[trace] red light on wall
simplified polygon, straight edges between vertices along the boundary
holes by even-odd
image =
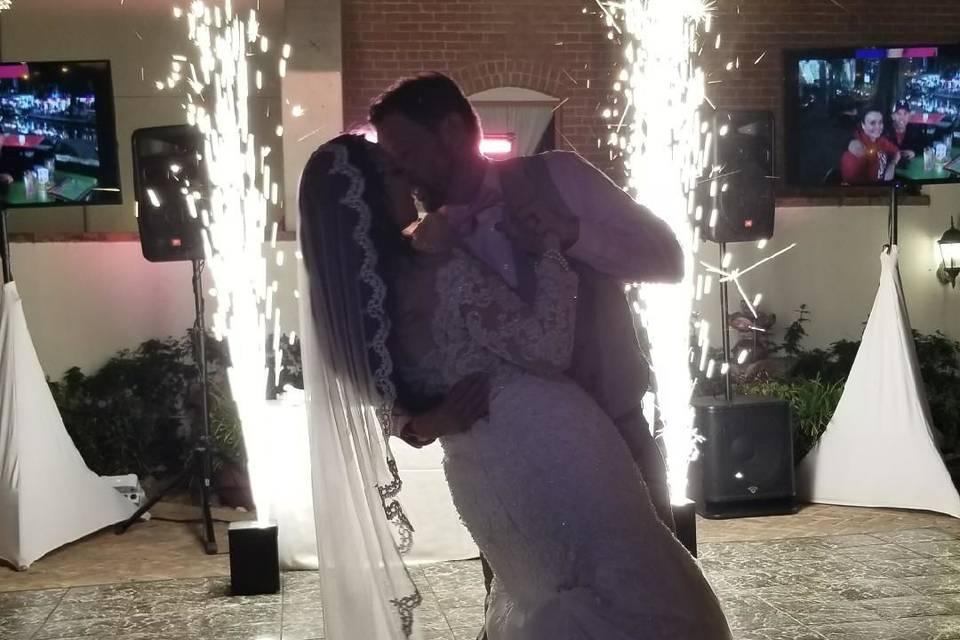
[[[510,138],[500,137],[485,137],[481,140],[480,147],[480,152],[484,155],[505,155],[511,153],[513,149],[513,143]]]
[[[497,156],[510,154],[513,150],[513,141],[512,136],[484,136],[480,143],[479,150],[484,155],[493,156]],[[378,142],[377,132],[371,128],[354,131],[365,137],[369,142],[376,143]]]

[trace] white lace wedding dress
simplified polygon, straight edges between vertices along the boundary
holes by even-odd
[[[545,259],[536,267],[537,293],[533,306],[524,304],[503,280],[466,252],[458,249],[445,256],[419,256],[409,273],[399,274],[393,353],[405,382],[422,392],[442,394],[465,375],[482,370],[493,374],[489,416],[466,432],[442,438],[447,479],[459,513],[495,572],[486,625],[489,640],[724,640],[731,637],[719,604],[692,557],[659,521],[628,450],[613,424],[586,393],[559,373],[567,367],[572,344],[577,276],[554,260]]]

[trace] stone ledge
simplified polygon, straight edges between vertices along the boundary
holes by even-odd
[[[829,188],[805,190],[784,190],[776,195],[776,208],[804,207],[889,206],[890,200],[890,190],[886,188],[864,188]],[[930,206],[930,197],[921,193],[901,193],[898,198],[899,206]]]
[[[84,242],[97,242],[101,243],[112,242],[139,242],[140,238],[139,234],[135,232],[96,232],[74,233],[40,232],[38,233],[9,233],[9,239],[10,243],[61,243]],[[296,241],[296,233],[292,231],[278,231],[277,241]]]

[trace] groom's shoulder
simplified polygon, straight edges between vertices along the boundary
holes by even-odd
[[[597,171],[586,159],[574,152],[563,150],[552,150],[536,154],[495,161],[500,171],[520,171],[529,175],[539,175],[543,170],[547,170],[552,178],[556,179],[581,174],[585,171]]]
[[[552,150],[533,155],[523,157],[518,159],[530,162],[542,162],[549,166],[578,165],[585,165],[590,166],[586,160],[576,152],[564,150]]]

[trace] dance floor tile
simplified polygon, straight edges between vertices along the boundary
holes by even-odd
[[[880,559],[863,563],[868,577],[904,578],[957,573],[958,569],[945,562],[941,562],[931,558],[918,558],[914,559],[886,560]]]
[[[475,606],[479,603],[483,603],[486,595],[482,581],[474,585],[466,585],[462,589],[449,591],[439,592],[434,596],[437,603],[442,610],[466,607]]]
[[[890,543],[883,543],[876,545],[839,548],[835,550],[836,556],[864,562],[868,562],[880,559],[890,560],[913,559],[926,557],[923,554],[906,546]]]
[[[451,629],[471,628],[478,631],[484,622],[484,613],[482,604],[478,605],[452,608],[444,610],[444,614]]]
[[[960,593],[960,573],[953,573],[929,576],[923,576],[904,578],[902,582],[919,593],[930,595]]]
[[[865,608],[875,611],[882,618],[891,619],[925,616],[935,616],[960,615],[960,596],[950,595],[931,596],[927,595],[917,595],[913,596],[864,600],[861,604]]]
[[[868,623],[848,623],[813,628],[828,640],[960,640],[960,616],[938,616],[937,617],[917,618]]]
[[[793,627],[799,625],[799,621],[790,615],[774,607],[755,595],[733,596],[722,599],[721,604],[729,625],[733,629],[738,631],[768,628],[776,628]]]
[[[791,626],[782,628],[770,628],[736,631],[734,633],[734,640],[824,640],[824,636],[806,627],[800,626]]]
[[[904,543],[904,546],[919,554],[931,557],[939,558],[944,557],[960,557],[960,540],[941,540],[925,542]]]
[[[46,605],[39,607],[23,607],[14,612],[6,613],[0,618],[0,639],[9,640],[29,639],[39,630],[56,605]]]
[[[795,516],[698,522],[701,564],[730,621],[734,640],[960,640],[960,521],[925,513],[812,505]],[[9,640],[323,640],[320,576],[312,571],[284,572],[281,595],[231,597],[226,556],[206,557],[195,541],[195,533],[170,523],[153,522],[138,525],[125,536],[95,536],[43,558],[27,572],[0,573],[0,639]],[[480,561],[471,560],[412,567],[410,573],[424,600],[416,615],[425,640],[474,640],[482,622],[484,593]],[[110,541],[111,568],[100,570]],[[145,574],[136,572],[137,562],[150,557]]]
[[[453,640],[476,640],[479,633],[479,628],[464,628],[462,629],[457,629],[453,630]]]
[[[306,623],[302,623],[288,624],[284,621],[281,634],[282,640],[315,640],[324,638],[324,631],[322,619],[317,621]]]
[[[881,544],[888,542],[877,536],[869,534],[853,534],[849,535],[828,536],[820,538],[821,544],[829,548],[839,549],[840,548],[863,547]]]
[[[55,606],[60,603],[67,589],[48,589],[44,590],[0,593],[0,620],[25,608]]]
[[[938,527],[926,527],[922,528],[906,529],[875,533],[876,537],[899,544],[912,543],[918,543],[936,541],[951,541],[957,539],[957,534]]]
[[[912,585],[906,582],[907,579],[852,577],[830,585],[829,590],[841,598],[853,601],[901,597],[920,594]]]

